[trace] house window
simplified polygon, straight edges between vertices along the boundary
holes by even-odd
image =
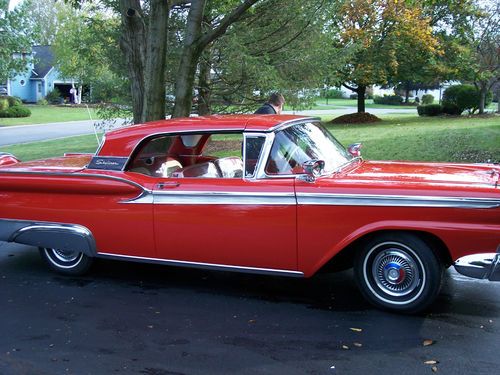
[[[21,86],[25,86],[26,82],[25,80],[21,80],[20,83]]]
[[[40,95],[42,92],[42,84],[39,82],[37,86],[38,92]]]

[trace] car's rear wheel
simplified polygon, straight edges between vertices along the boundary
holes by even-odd
[[[365,242],[358,253],[355,262],[355,270],[356,280],[362,293],[369,302],[378,307],[396,312],[411,313],[417,313],[427,308],[436,298],[440,290],[444,268],[439,258],[425,241],[412,233],[386,233],[373,238]]]
[[[41,256],[51,269],[59,273],[67,275],[82,275],[86,273],[90,267],[94,259],[80,252],[41,247],[39,249]]]

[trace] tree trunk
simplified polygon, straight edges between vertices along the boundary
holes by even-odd
[[[163,0],[151,0],[150,5],[149,26],[148,24],[146,57],[144,73],[145,85],[143,109],[141,122],[165,119],[165,104],[166,100],[165,95],[165,72],[167,41],[167,33],[169,14],[169,6],[167,1]]]
[[[479,108],[479,114],[484,114],[485,110],[485,105],[487,92],[488,92],[487,88],[485,84],[481,83],[480,85],[480,89]]]
[[[172,117],[186,117],[190,116],[193,93],[193,89],[197,64],[202,51],[197,42],[201,35],[202,20],[204,15],[205,4],[206,0],[198,0],[191,3],[186,26],[186,30],[184,44],[175,85],[175,102]]]
[[[409,82],[405,82],[405,103],[408,104],[409,102],[410,88],[410,84]]]
[[[357,112],[360,113],[364,113],[365,111],[365,100],[366,86],[360,85],[359,85],[356,90],[355,92],[356,92],[358,96],[357,101]]]
[[[211,114],[211,107],[210,103],[211,99],[210,79],[211,65],[210,54],[210,50],[208,47],[203,54],[203,56],[199,64],[198,105],[198,115],[207,115]]]
[[[143,17],[142,18],[140,0],[120,0],[120,8],[122,23],[122,34],[120,40],[120,47],[125,57],[131,88],[133,115],[133,122],[138,123],[142,122],[142,118],[144,103],[144,94],[145,90],[144,83],[144,68],[146,52],[145,44],[146,42],[146,29]]]

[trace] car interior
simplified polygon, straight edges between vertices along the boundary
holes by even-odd
[[[229,156],[219,157],[211,155],[205,155],[201,152],[211,147],[206,147],[211,139],[211,134],[196,134],[194,135],[162,136],[144,140],[142,144],[138,146],[137,150],[132,157],[126,170],[132,172],[155,177],[194,178],[243,178],[243,162],[240,156]],[[239,150],[233,153],[240,153],[241,145]]]

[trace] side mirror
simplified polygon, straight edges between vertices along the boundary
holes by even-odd
[[[321,176],[322,173],[324,169],[325,163],[323,160],[313,159],[302,164],[302,166],[306,174],[306,180],[310,182],[313,182],[317,177]]]
[[[350,145],[349,145],[347,150],[349,153],[350,154],[355,157],[361,157],[361,153],[362,143],[355,143]]]

